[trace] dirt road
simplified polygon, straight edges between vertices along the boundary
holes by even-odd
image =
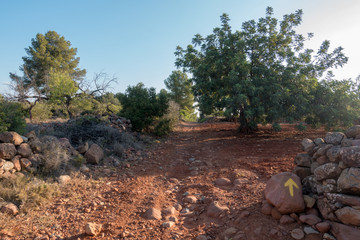
[[[39,219],[21,218],[23,225],[11,230],[22,234],[23,238],[34,237],[49,237],[65,239],[177,239],[242,239],[246,240],[279,239],[291,239],[289,232],[298,226],[297,223],[281,225],[270,217],[262,215],[260,211],[266,182],[273,174],[294,169],[293,159],[297,153],[301,152],[300,141],[305,137],[314,138],[325,134],[321,131],[297,132],[291,126],[283,125],[283,132],[275,133],[264,127],[255,135],[245,135],[237,133],[235,123],[190,124],[185,122],[178,130],[156,147],[138,155],[138,159],[120,168],[108,167],[93,167],[93,180],[89,181],[80,178],[72,182],[60,196],[40,211]],[[182,213],[175,212],[176,222],[170,229],[162,224],[167,220],[147,220],[146,211],[152,207],[161,211],[171,206],[176,206]],[[85,236],[84,227],[88,221],[104,225],[102,233],[95,237]],[[208,208],[214,201],[229,210],[215,217],[209,217]],[[219,178],[228,178],[231,182],[229,186],[218,186],[213,182]],[[191,203],[185,199],[188,196],[195,196],[196,203]],[[319,239],[314,236],[306,239]]]

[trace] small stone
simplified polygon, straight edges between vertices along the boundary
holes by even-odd
[[[14,168],[14,163],[10,161],[6,161],[3,166],[3,168],[5,171],[9,171]]]
[[[308,195],[303,195],[304,199],[305,205],[307,208],[312,208],[315,204],[316,200]]]
[[[101,159],[103,159],[104,155],[103,149],[98,145],[96,144],[92,144],[89,149],[84,155],[88,163],[97,164],[98,164]]]
[[[59,184],[67,184],[71,179],[72,178],[68,175],[61,175],[58,180]]]
[[[295,222],[295,219],[294,219],[288,215],[283,215],[280,219],[280,224],[289,224]]]
[[[306,235],[313,234],[319,234],[319,232],[312,228],[313,227],[307,226],[305,228],[304,226],[304,231]]]
[[[86,173],[90,172],[90,170],[87,166],[83,164],[82,166],[81,164],[80,170],[81,172]]]
[[[336,238],[331,235],[327,233],[326,232],[323,236],[323,239],[326,240],[338,240]]]
[[[197,198],[195,196],[189,195],[184,198],[184,202],[190,203],[193,204],[197,202]]]
[[[161,211],[155,208],[151,208],[147,210],[145,214],[146,218],[149,220],[160,220],[162,219],[161,212]]]
[[[168,222],[164,222],[162,225],[163,228],[172,228],[175,224],[175,222],[169,221]]]
[[[177,203],[173,205],[175,206],[174,207],[177,211],[181,211],[182,209],[182,208],[181,204]]]
[[[168,207],[162,210],[163,217],[164,216],[171,216],[175,215],[177,211],[176,210],[175,208],[171,206],[172,207]]]
[[[14,215],[18,214],[19,210],[17,206],[15,204],[11,203],[9,203],[5,204],[4,206],[2,206],[0,211],[3,213],[10,214],[10,215]]]
[[[176,223],[177,221],[178,223],[178,219],[174,216],[170,216],[168,219],[168,220]]]
[[[300,223],[300,220],[297,214],[295,213],[291,213],[290,216],[291,217],[296,221]]]
[[[101,224],[91,223],[87,223],[85,226],[85,233],[88,235],[92,236],[96,236],[100,234],[102,230],[102,226]]]
[[[314,138],[314,143],[318,146],[325,143],[324,139],[320,138],[316,138],[315,140]]]
[[[357,226],[360,226],[360,211],[350,207],[345,207],[335,211],[335,213],[337,217],[341,222],[345,224],[349,224]]]
[[[322,221],[321,220],[319,217],[318,217],[314,215],[303,215],[299,217],[300,221],[309,225],[314,225]]]
[[[319,232],[324,233],[328,232],[330,229],[331,228],[329,223],[327,222],[319,222],[321,223],[317,223],[315,227],[316,227],[316,228]]]
[[[208,208],[207,212],[207,216],[212,217],[216,217],[220,216],[220,214],[224,213],[229,211],[229,208],[225,206],[220,206],[218,202],[215,202],[211,204]]]
[[[179,184],[179,180],[176,178],[170,178],[169,181],[170,183]]]
[[[31,161],[29,159],[25,158],[21,158],[20,161],[22,168],[26,169],[32,165]]]
[[[218,186],[227,186],[231,185],[231,183],[230,179],[226,178],[219,178],[215,180],[215,184]]]
[[[303,239],[305,235],[302,229],[298,228],[291,231],[291,237],[297,240],[299,240]]]
[[[262,206],[261,212],[266,215],[271,215],[271,211],[273,207],[273,206],[266,201],[265,201]]]
[[[273,209],[272,207],[271,214],[272,218],[273,216],[273,219],[277,220],[281,219],[282,215],[275,207]]]
[[[224,233],[225,236],[228,237],[229,237],[235,234],[235,232],[236,234],[238,230],[236,228],[232,227],[227,229],[226,229]]]
[[[12,163],[14,164],[14,169],[17,171],[21,171],[21,168],[20,157],[16,156],[16,157],[12,159]]]
[[[330,222],[331,228],[331,233],[339,240],[355,240],[359,239],[360,234],[360,230],[346,225],[334,222]]]

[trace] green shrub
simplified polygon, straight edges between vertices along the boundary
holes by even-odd
[[[278,132],[280,132],[282,129],[279,123],[273,123],[272,126],[273,131]]]
[[[154,88],[145,88],[144,84],[140,83],[133,87],[128,87],[125,94],[122,98],[122,103],[123,108],[120,114],[125,117],[131,120],[133,130],[139,132],[144,130],[148,130],[150,126],[156,118],[162,117],[167,111],[168,105],[168,98],[165,92],[161,92],[157,95]]]
[[[25,132],[26,121],[25,123],[25,114],[22,108],[20,103],[15,102],[11,102],[3,99],[0,94],[0,132],[3,131],[15,131],[21,134]]]
[[[167,135],[172,131],[171,122],[169,119],[164,119],[159,122],[154,129],[154,131],[153,133],[157,136],[163,136]]]
[[[48,104],[44,102],[39,102],[33,107],[32,112],[33,119],[42,121],[45,120],[50,119],[52,116],[52,107]]]

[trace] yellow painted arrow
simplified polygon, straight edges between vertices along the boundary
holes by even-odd
[[[287,187],[289,187],[289,191],[292,198],[294,196],[293,187],[299,188],[297,184],[290,178],[285,182],[284,186]]]

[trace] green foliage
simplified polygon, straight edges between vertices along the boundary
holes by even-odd
[[[273,17],[273,9],[269,7],[266,11],[266,16],[257,21],[251,20],[243,23],[241,30],[233,32],[229,24],[230,18],[225,13],[221,17],[221,27],[214,28],[213,33],[205,37],[198,34],[193,38],[192,45],[188,45],[186,49],[177,46],[176,54],[176,65],[191,73],[195,98],[198,103],[201,115],[209,115],[217,111],[225,111],[228,117],[239,117],[240,130],[247,132],[258,129],[256,124],[274,122],[281,119],[286,119],[290,121],[300,120],[308,114],[308,103],[312,97],[311,93],[317,84],[317,80],[328,70],[335,67],[341,67],[347,62],[347,58],[343,53],[341,47],[336,48],[333,52],[329,52],[330,46],[329,41],[324,41],[317,52],[311,49],[304,48],[305,41],[311,37],[312,33],[306,37],[295,32],[295,28],[301,24],[302,10],[284,16],[282,22]]]
[[[20,103],[15,102],[11,102],[3,99],[3,98],[0,94],[0,132],[7,131],[15,131],[21,134],[25,132],[25,128],[26,124],[25,119],[25,115]]]
[[[193,122],[197,122],[198,118],[196,114],[195,112],[194,114],[194,110],[195,109],[191,108],[190,109],[186,107],[182,109],[181,108],[180,113],[181,119],[185,121]]]
[[[154,88],[145,88],[143,84],[141,82],[135,86],[131,87],[131,86],[128,87],[125,94],[122,99],[121,103],[123,107],[120,114],[125,117],[131,120],[134,132],[135,131],[141,132],[143,130],[147,130],[148,128],[153,122],[155,118],[163,116],[166,112],[168,107],[168,99],[167,95],[163,92],[161,92],[157,95]]]
[[[38,102],[33,108],[32,111],[33,117],[35,120],[42,121],[46,120],[52,117],[52,111],[53,106],[52,105],[44,101],[40,101],[42,102]]]
[[[107,93],[99,97],[95,98],[96,99],[96,103],[94,105],[94,113],[102,115],[107,113],[108,114],[115,114],[119,113],[122,108],[122,107],[118,98],[112,93]]]
[[[154,130],[153,128],[153,133],[158,136],[164,136],[169,134],[175,128],[179,121],[180,116],[179,114],[180,108],[179,104],[172,100],[171,99],[168,103],[168,108],[166,114],[163,115],[159,120],[154,122],[155,126]]]
[[[344,80],[340,81],[332,79],[328,79],[320,82],[312,91],[313,98],[310,100],[308,105],[309,113],[305,121],[315,127],[321,125],[325,125],[327,129],[331,129],[339,127],[348,127],[354,124],[355,120],[359,119],[360,111],[360,91],[358,83],[351,80]]]
[[[169,119],[164,119],[160,121],[159,121],[157,125],[155,126],[154,130],[154,134],[161,137],[167,135],[172,131],[171,122]]]
[[[71,76],[71,79],[80,79],[86,74],[86,70],[78,68],[80,58],[76,57],[77,49],[71,47],[71,43],[54,31],[48,31],[45,35],[38,33],[31,41],[31,46],[25,49],[27,56],[22,57],[24,64],[21,70],[26,71],[27,82],[30,82],[30,77],[36,79],[38,88],[44,88],[46,83],[46,78],[51,69],[55,71],[66,72]]]
[[[282,129],[279,123],[275,122],[277,123],[273,123],[272,126],[273,131],[278,132],[280,132]]]

